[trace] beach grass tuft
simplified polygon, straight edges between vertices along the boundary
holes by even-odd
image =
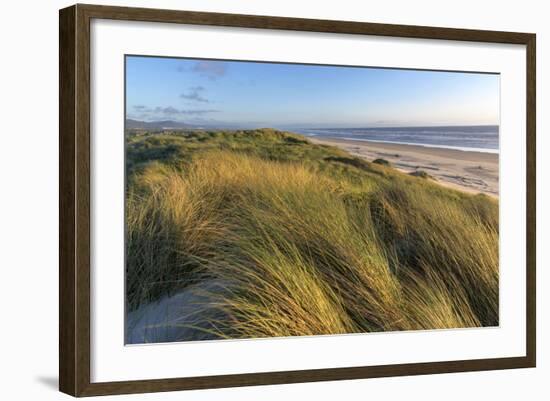
[[[373,163],[385,166],[389,166],[392,164],[387,160],[382,158],[378,158],[374,160],[373,159]]]
[[[425,171],[423,170],[416,170],[410,173],[409,174],[409,175],[425,179],[434,179],[432,176]]]

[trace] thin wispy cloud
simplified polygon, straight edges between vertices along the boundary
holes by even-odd
[[[219,61],[209,61],[203,60],[198,62],[192,67],[191,71],[207,78],[211,80],[215,80],[222,77],[226,75],[227,69],[227,63]]]
[[[188,91],[181,94],[180,96],[181,98],[186,100],[198,102],[209,103],[210,101],[201,94],[205,91],[205,88],[201,86],[193,86],[195,87],[190,87]]]
[[[153,120],[168,118],[169,119],[175,119],[192,116],[201,116],[219,112],[219,110],[213,109],[181,109],[170,106],[147,107],[142,105],[135,105],[133,108],[134,113],[129,113],[129,117],[142,119]]]
[[[155,113],[162,113],[168,115],[199,115],[218,112],[220,110],[208,109],[178,109],[170,106],[168,107],[156,107],[154,110]]]

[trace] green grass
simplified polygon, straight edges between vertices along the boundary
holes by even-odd
[[[433,177],[423,170],[416,170],[410,173],[409,174],[409,175],[425,179],[433,179]]]
[[[488,326],[498,325],[498,201],[483,195],[473,196],[442,187],[431,181],[401,173],[390,167],[356,158],[334,147],[312,144],[301,136],[268,129],[250,131],[184,132],[148,134],[127,133],[127,301],[130,311],[168,295],[209,282],[223,283],[224,291],[210,291],[196,307],[196,316],[204,316],[202,327],[208,327],[207,338],[241,338]]]
[[[373,163],[382,165],[387,166],[391,166],[391,163],[387,160],[382,158],[378,158],[374,160],[373,159]]]

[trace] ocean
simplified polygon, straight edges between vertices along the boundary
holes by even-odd
[[[361,128],[325,128],[297,129],[293,131],[306,136],[331,138],[351,140],[394,143],[463,150],[493,153],[499,153],[499,126],[493,125],[487,126],[450,126],[428,127],[403,127]]]

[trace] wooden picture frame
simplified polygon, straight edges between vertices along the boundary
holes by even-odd
[[[535,267],[536,234],[535,123],[536,119],[535,100],[535,56],[536,38],[534,34],[382,24],[244,15],[85,5],[78,4],[61,10],[59,18],[60,35],[59,108],[60,139],[59,146],[60,154],[59,177],[60,182],[59,221],[60,226],[59,247],[60,262],[59,319],[59,387],[62,392],[75,396],[83,396],[197,389],[367,378],[534,367],[536,362],[536,288]],[[92,383],[90,379],[90,253],[90,21],[95,18],[102,19],[267,29],[431,39],[526,45],[527,105],[526,131],[527,135],[526,252],[526,356],[514,357],[359,367],[353,367],[196,377]]]

